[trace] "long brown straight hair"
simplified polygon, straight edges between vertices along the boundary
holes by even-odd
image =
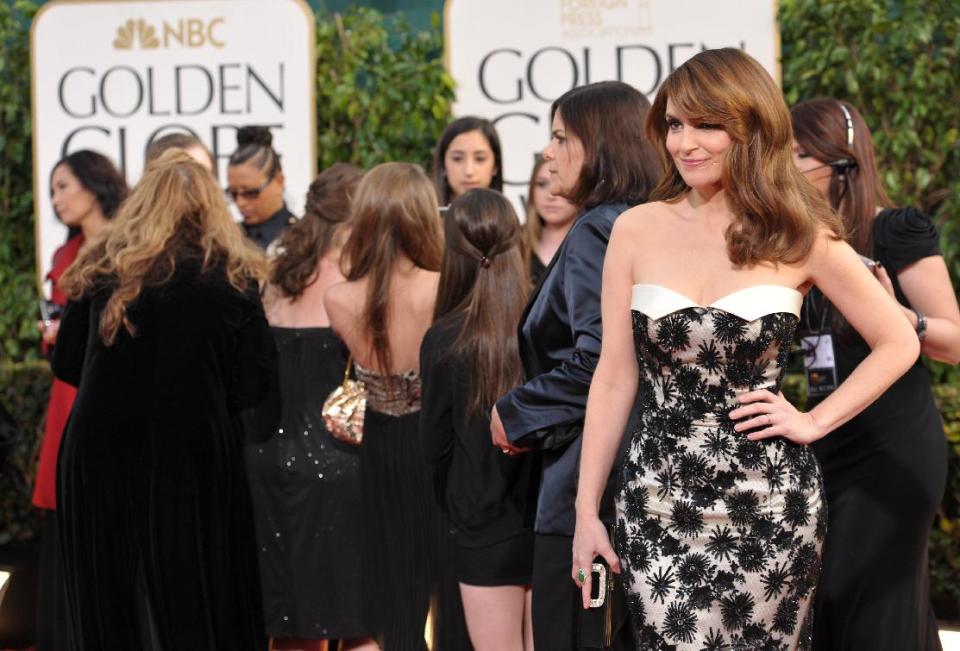
[[[358,187],[352,205],[350,222],[351,232],[342,250],[341,263],[346,280],[353,281],[368,278],[369,284],[361,327],[371,344],[382,373],[389,374],[392,368],[388,331],[388,312],[391,281],[397,260],[404,255],[422,270],[439,271],[443,250],[439,211],[433,185],[420,166],[409,163],[391,162],[376,166],[365,175]]]
[[[466,413],[473,417],[486,412],[497,399],[522,382],[522,370],[515,331],[529,294],[530,288],[521,248],[521,227],[510,202],[499,193],[488,189],[473,189],[453,201],[444,220],[446,242],[434,317],[437,322],[463,318],[455,343],[449,352],[466,368],[470,369],[470,395]]]
[[[690,190],[666,149],[666,104],[669,99],[679,112],[694,123],[721,124],[732,140],[723,166],[722,184],[734,218],[726,233],[728,255],[735,265],[750,266],[761,262],[792,263],[802,261],[809,255],[821,227],[825,227],[839,239],[844,233],[842,222],[820,194],[800,173],[793,162],[791,119],[783,95],[767,71],[752,57],[734,47],[700,52],[671,73],[660,88],[647,118],[646,131],[667,171],[649,199],[676,202]]]
[[[860,255],[874,257],[872,238],[873,225],[877,207],[891,207],[892,203],[883,188],[877,166],[871,134],[859,111],[850,103],[830,98],[819,98],[802,102],[792,107],[793,134],[800,148],[806,153],[825,164],[846,160],[851,164],[833,168],[827,197],[832,207],[839,212],[845,226],[849,243]],[[844,108],[849,115],[851,122],[849,131]]]

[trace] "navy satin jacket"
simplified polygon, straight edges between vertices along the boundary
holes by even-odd
[[[519,347],[527,381],[497,401],[497,409],[509,439],[515,445],[541,450],[543,470],[537,502],[535,532],[543,534],[573,535],[575,523],[574,508],[584,419],[589,388],[600,354],[602,328],[600,303],[603,260],[614,220],[630,206],[623,204],[604,204],[591,209],[578,219],[554,257],[526,309],[519,326]],[[601,518],[606,522],[613,522],[613,481],[609,481],[601,505]],[[620,464],[618,459],[611,476],[616,475]],[[636,409],[627,430],[632,431]]]

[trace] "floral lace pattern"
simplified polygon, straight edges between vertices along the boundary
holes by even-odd
[[[779,438],[754,442],[734,430],[728,415],[740,393],[763,388],[778,392],[797,322],[796,315],[781,311],[750,320],[715,307],[687,307],[654,319],[635,309],[631,313],[640,374],[641,421],[631,438],[617,504],[617,539],[638,650],[716,651],[735,649],[784,650],[809,647],[811,602],[820,567],[820,554],[826,521],[820,469],[810,449]]]

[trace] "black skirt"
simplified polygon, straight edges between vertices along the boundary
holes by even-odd
[[[434,497],[431,475],[421,454],[417,436],[419,412],[394,417],[374,411],[368,407],[364,427],[364,439],[360,447],[362,488],[365,522],[363,541],[363,580],[369,627],[382,639],[382,647],[385,651],[426,649],[424,630],[433,592],[440,573],[441,534],[442,522]]]

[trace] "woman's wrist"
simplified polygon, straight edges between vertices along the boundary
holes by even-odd
[[[816,409],[815,407],[813,410],[806,412],[812,431],[811,430],[812,440],[809,442],[813,442],[821,439],[829,433],[829,429],[822,425],[814,413]]]
[[[582,498],[578,497],[575,503],[575,510],[577,519],[585,518],[594,519],[599,517],[599,498],[593,499]]]

